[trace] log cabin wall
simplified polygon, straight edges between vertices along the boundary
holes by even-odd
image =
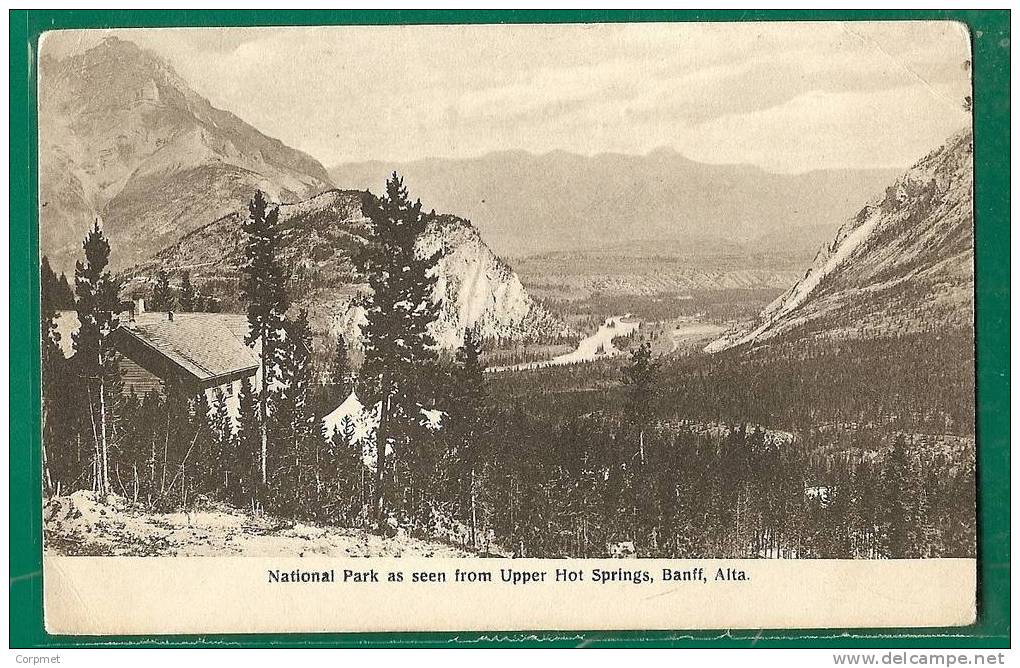
[[[163,381],[158,377],[145,369],[126,356],[121,356],[119,365],[124,384],[125,393],[134,395],[140,398],[151,392],[164,393]]]

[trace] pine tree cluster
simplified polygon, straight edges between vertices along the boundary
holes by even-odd
[[[793,355],[759,353],[663,363],[645,341],[633,346],[623,365],[592,364],[507,377],[485,374],[484,340],[470,327],[454,355],[439,354],[430,332],[441,305],[435,301],[437,255],[422,257],[415,246],[429,219],[395,173],[369,211],[371,233],[356,261],[368,281],[360,368],[354,367],[350,341],[336,337],[329,360],[316,360],[308,312],[291,305],[287,275],[279,256],[282,234],[277,207],[256,191],[241,229],[246,241],[241,294],[250,326],[246,341],[262,359],[257,375],[240,383],[237,414],[232,415],[222,390],[192,392],[172,384],[141,397],[125,392],[112,335],[117,326],[120,286],[108,270],[111,247],[98,222],[87,232],[72,293],[44,259],[41,266],[44,463],[47,494],[64,494],[81,489],[120,496],[157,511],[221,502],[253,512],[390,533],[399,529],[488,553],[532,557],[606,557],[624,549],[648,557],[753,557],[892,558],[974,555],[974,452],[930,449],[913,441],[921,428],[948,433],[968,424],[967,407],[952,408],[956,390],[943,388],[922,397],[905,388],[865,387],[850,395],[820,400],[831,414],[796,397],[853,378],[885,378],[887,370],[862,366],[864,351],[852,343],[811,345]],[[158,273],[149,300],[159,310],[203,308],[203,299],[185,270],[176,289],[169,273]],[[374,433],[361,439],[350,423],[328,432],[322,419],[354,391],[379,417]],[[56,313],[71,305],[81,325],[72,337],[73,357],[64,359]],[[950,339],[926,351],[953,369]],[[788,440],[751,424],[790,424]],[[925,382],[934,381],[919,363],[909,371]],[[734,425],[714,431],[696,428],[709,423]]]

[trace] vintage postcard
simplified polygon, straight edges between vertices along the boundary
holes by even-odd
[[[959,22],[818,22],[442,25],[66,30],[44,33],[37,50],[45,628],[58,634],[898,627],[960,626],[975,621],[976,575],[973,143],[970,34]]]

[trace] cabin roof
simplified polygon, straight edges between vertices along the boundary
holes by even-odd
[[[244,371],[253,371],[259,366],[259,358],[255,351],[243,342],[248,330],[247,317],[239,314],[207,313],[175,313],[171,321],[166,313],[139,314],[133,320],[122,322],[116,335],[130,337],[143,344],[152,351],[166,358],[200,381],[206,381]]]

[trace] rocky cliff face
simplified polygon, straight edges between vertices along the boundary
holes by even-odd
[[[432,331],[440,347],[450,349],[460,346],[466,328],[477,327],[484,338],[520,341],[570,333],[568,328],[532,299],[513,270],[489,250],[471,223],[451,215],[433,217],[418,245],[421,255],[442,251],[438,272],[435,299],[444,305]],[[321,334],[343,334],[349,342],[357,343],[364,314],[355,302],[367,289],[352,259],[364,244],[369,222],[364,209],[374,196],[367,192],[330,190],[304,202],[280,205],[280,222],[283,242],[279,253],[290,274],[289,289],[295,308],[308,308],[313,328]],[[141,290],[161,266],[176,274],[188,269],[194,282],[203,290],[217,292],[226,298],[235,293],[244,242],[240,227],[246,212],[239,210],[199,228],[126,273],[128,291]]]
[[[973,153],[972,133],[964,130],[920,161],[887,189],[884,195],[865,206],[841,227],[832,242],[822,248],[805,276],[764,310],[750,329],[731,333],[707,346],[706,351],[713,352],[741,345],[754,345],[781,335],[874,336],[944,327],[972,327],[973,321],[974,286]]]
[[[525,338],[569,333],[568,329],[531,298],[515,272],[486,246],[476,229],[468,222],[453,216],[442,216],[430,223],[425,235],[418,242],[419,253],[424,256],[441,250],[435,298],[446,305],[432,330],[441,348],[456,348],[462,343],[466,328],[475,327],[484,338],[516,340]]]
[[[144,259],[191,230],[225,214],[259,187],[281,201],[297,201],[331,188],[326,170],[311,157],[264,135],[229,112],[216,109],[194,91],[163,60],[127,41],[110,38],[88,51],[59,60],[47,56],[44,41],[40,65],[39,105],[40,215],[40,246],[58,269],[70,269],[86,229],[95,217],[101,217],[116,252],[110,258],[115,267],[125,267]]]

